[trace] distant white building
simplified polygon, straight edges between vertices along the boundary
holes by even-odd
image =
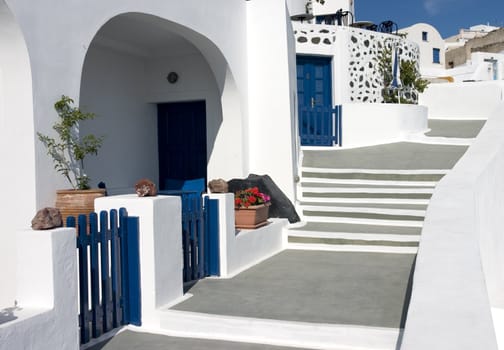
[[[407,35],[407,40],[415,43],[418,45],[420,52],[420,71],[423,76],[427,78],[442,76],[444,74],[445,62],[445,43],[438,30],[431,25],[424,23],[419,23],[406,28],[400,29],[399,32]]]
[[[488,25],[481,24],[479,25],[472,26],[468,29],[463,29],[465,28],[460,29],[458,34],[445,39],[446,49],[447,51],[455,48],[464,46],[465,43],[470,40],[476,38],[484,37],[489,33],[495,30],[499,29],[499,27],[492,26]]]

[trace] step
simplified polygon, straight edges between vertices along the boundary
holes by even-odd
[[[298,231],[301,235],[310,232],[315,232],[319,234],[326,232],[342,232],[362,234],[382,234],[405,235],[421,235],[421,227],[407,227],[395,226],[377,225],[357,224],[335,223],[311,222],[307,222],[303,225],[297,225],[288,229],[288,235],[295,235]]]
[[[395,226],[410,227],[414,227],[421,228],[423,225],[423,218],[411,217],[412,218],[407,217],[403,219],[396,218],[374,217],[376,218],[366,217],[360,217],[338,216],[306,216],[307,221],[322,223],[332,223],[349,224],[372,225]]]
[[[356,180],[379,181],[396,181],[435,182],[441,180],[446,173],[446,171],[438,171],[428,172],[424,170],[419,172],[406,171],[394,170],[396,171],[387,172],[383,171],[375,172],[369,169],[368,171],[361,171],[353,169],[342,169],[343,171],[331,171],[332,169],[325,169],[313,168],[310,170],[303,168],[301,171],[301,176],[304,181],[311,181],[314,179],[319,179],[318,182],[322,179],[329,181],[334,180]]]
[[[163,310],[159,312],[161,329],[164,334],[176,336],[206,338],[242,342],[295,347],[306,349],[331,349],[335,350],[352,349],[367,349],[394,350],[402,333],[402,329],[344,325],[300,322],[206,314],[193,312],[172,310]]]
[[[435,187],[439,181],[405,181],[371,180],[349,179],[339,179],[323,178],[311,177],[300,182],[300,187],[336,187],[340,186],[342,187],[347,186],[370,187],[377,187],[381,186],[393,188],[401,188],[405,187],[409,188],[424,187]]]
[[[302,187],[302,193],[318,193],[322,194],[333,193],[367,193],[371,194],[372,193],[403,194],[407,193],[416,194],[430,194],[434,193],[434,187],[401,187],[379,186],[367,186],[341,185],[339,186],[332,186]]]
[[[334,216],[349,215],[353,217],[372,216],[379,216],[388,217],[392,216],[403,217],[415,217],[424,218],[426,211],[424,210],[401,209],[381,208],[355,207],[333,206],[302,206],[303,213],[306,215],[323,215]],[[311,213],[313,214],[306,214]]]
[[[315,244],[293,243],[287,243],[287,249],[295,250],[312,251],[342,252],[361,253],[371,253],[394,254],[417,254],[418,250],[418,247],[400,246],[372,245],[358,245],[344,244],[340,245],[332,244]]]
[[[301,231],[289,231],[288,233],[289,243],[292,236],[293,238],[292,243],[298,238],[312,242],[322,243],[326,240],[353,240],[366,242],[377,241],[404,242],[419,242],[420,238],[420,234],[396,234],[374,233],[371,232],[367,233],[341,232],[333,232]],[[327,241],[328,244],[338,244],[334,241]]]
[[[336,207],[357,208],[372,208],[395,209],[400,209],[421,210],[425,211],[427,208],[427,204],[396,203],[364,203],[366,202],[358,203],[352,203],[336,202],[330,203],[324,202],[308,201],[306,202],[300,202],[299,205],[302,208],[311,206],[326,207],[331,207],[338,208]]]
[[[430,198],[376,198],[364,197],[360,198],[328,197],[327,198],[321,197],[309,197],[303,198],[299,198],[301,204],[307,202],[313,203],[326,204],[331,205],[339,203],[349,203],[357,205],[382,204],[386,205],[388,204],[401,205],[399,204],[412,205],[423,205],[427,206],[429,204]]]
[[[287,242],[290,243],[315,244],[338,245],[382,246],[401,247],[418,247],[418,243],[420,240],[420,236],[396,236],[403,239],[408,238],[408,240],[399,241],[394,239],[395,237],[384,236],[358,235],[349,235],[345,238],[341,237],[319,237],[293,236],[289,235]],[[391,237],[392,239],[386,239]]]
[[[398,191],[387,191],[383,190],[371,191],[364,191],[357,189],[353,190],[331,191],[332,192],[324,191],[303,191],[300,200],[303,201],[313,198],[337,198],[335,199],[343,198],[378,199],[430,199],[433,193],[428,191],[426,192]]]

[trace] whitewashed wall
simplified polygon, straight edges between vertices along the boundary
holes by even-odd
[[[223,120],[219,92],[213,73],[201,53],[197,52],[182,55],[148,58],[130,55],[97,45],[89,50],[84,68],[80,104],[82,108],[96,113],[98,118],[83,125],[81,129],[84,134],[90,132],[100,135],[106,133],[104,143],[98,157],[91,157],[86,166],[89,176],[96,182],[105,181],[112,194],[131,192],[134,184],[138,179],[148,177],[158,184],[157,103],[204,100],[206,105],[207,123],[208,159],[214,154],[219,129],[225,124]],[[215,166],[213,161],[208,163],[209,171],[209,178],[222,177],[239,174],[239,169],[232,170],[233,163],[226,167]],[[179,73],[179,81],[175,84],[169,84],[165,77],[171,70]],[[215,159],[221,157],[217,149]]]
[[[448,350],[497,349],[496,339],[490,307],[503,308],[504,271],[502,257],[504,249],[502,211],[504,207],[504,187],[502,183],[504,176],[504,103],[499,103],[474,143],[450,173],[439,183],[428,207],[415,269],[412,294],[401,350],[439,349]]]
[[[428,128],[427,123],[427,108],[424,106],[405,104],[379,104],[357,103],[350,103],[342,105],[342,113],[343,147],[359,147],[377,144],[401,141],[407,139],[408,135],[425,132]]]
[[[16,238],[18,242],[18,249],[14,251],[15,259],[9,263],[17,268],[17,279],[11,283],[17,284],[16,293],[17,307],[11,305],[13,317],[11,321],[0,324],[0,350],[27,349],[37,350],[54,349],[79,349],[77,283],[77,270],[75,230],[68,228],[41,231],[23,230],[16,232]]]
[[[421,70],[436,68],[445,68],[445,44],[443,39],[437,29],[431,25],[424,23],[418,23],[414,25],[400,30],[401,33],[407,33],[407,39],[417,44],[420,51],[419,61]],[[433,63],[433,49],[436,48],[440,50],[440,63]],[[427,40],[424,42],[422,35],[423,31],[427,33]]]
[[[90,133],[104,137],[104,142],[98,157],[90,156],[85,163],[87,175],[92,179],[91,185],[95,187],[100,180],[105,182],[111,194],[117,193],[132,192],[135,182],[142,178],[149,178],[158,183],[157,131],[157,105],[147,103],[144,91],[149,84],[145,74],[147,65],[141,58],[104,48],[93,46],[88,52],[83,72],[83,78],[81,88],[80,106],[82,110],[92,112],[97,115],[96,119],[81,124],[81,131],[84,135]]]
[[[252,172],[269,174],[289,197],[294,198],[293,116],[295,83],[288,61],[291,54],[288,15],[285,3],[262,0],[251,1],[217,0],[210,2],[188,0],[171,4],[159,0],[87,1],[62,2],[55,6],[49,1],[2,0],[0,4],[2,49],[14,55],[1,55],[0,74],[2,80],[0,114],[2,151],[0,161],[11,169],[2,173],[2,180],[10,185],[0,206],[9,224],[27,226],[36,209],[54,204],[55,190],[68,187],[63,177],[55,172],[52,161],[40,143],[36,141],[34,131],[52,134],[52,125],[57,116],[52,105],[64,94],[73,97],[79,105],[84,62],[94,38],[99,29],[111,19],[122,14],[140,13],[152,18],[161,29],[176,28],[176,32],[195,46],[210,69],[217,88],[206,95],[210,100],[220,96],[220,105],[214,100],[209,105],[214,123],[209,131],[215,138],[209,165],[209,177],[243,177]],[[123,54],[109,72],[101,70],[103,85],[83,92],[83,110],[90,99],[106,88],[116,103],[102,102],[98,105],[98,114],[114,110],[101,120],[109,129],[102,134],[108,137],[102,153],[113,163],[123,154],[109,144],[119,137],[113,131],[119,125],[130,135],[137,125],[113,124],[120,122],[119,113],[130,122],[133,115],[142,117],[141,138],[148,141],[140,147],[142,151],[152,151],[154,142],[152,120],[155,114],[155,105],[139,104],[140,98],[146,91],[131,92],[131,84],[142,82],[140,61]],[[98,161],[90,160],[90,175],[117,188],[130,185],[133,178],[156,174],[156,164],[148,157],[137,161],[138,168],[127,167],[109,170],[113,176],[98,171]],[[11,303],[15,291],[7,287],[0,290],[0,304]],[[2,246],[13,246],[8,225],[4,225],[0,237]],[[5,267],[10,259],[8,252],[0,257],[5,278],[14,278],[12,270]],[[103,55],[110,63],[115,53],[90,51],[90,59]],[[107,75],[118,78],[113,84],[107,85]],[[158,102],[156,96],[142,100],[153,103]],[[95,66],[96,70],[87,77],[98,74],[103,67]],[[271,27],[265,26],[265,15],[270,17]],[[220,108],[223,122],[217,130]],[[132,151],[135,141],[131,140],[126,150]],[[196,66],[208,73],[205,63]],[[99,167],[108,167],[107,162],[100,162]],[[257,135],[262,135],[258,148]],[[18,196],[21,187],[24,196]],[[154,63],[150,68],[160,67]]]
[[[167,6],[163,1],[153,0],[139,2],[132,0],[122,1],[120,5],[115,2],[92,1],[67,3],[54,8],[43,3],[20,0],[8,2],[25,36],[32,64],[35,103],[34,108],[35,130],[49,134],[51,122],[56,118],[53,108],[54,101],[63,93],[78,99],[80,91],[82,67],[89,46],[98,30],[111,18],[123,13],[134,12],[156,15],[158,20],[165,19],[199,50],[211,68],[221,97],[223,120],[229,117],[230,123],[217,132],[216,150],[224,153],[221,157],[214,153],[209,157],[214,164],[212,170],[233,168],[229,175],[244,176],[251,172],[268,172],[291,198],[294,191],[290,184],[293,178],[292,131],[291,92],[295,90],[295,82],[290,80],[290,68],[284,63],[288,61],[288,26],[286,5],[282,2],[274,3],[262,0],[252,2],[221,0],[203,4],[195,0],[180,2],[175,6]],[[37,166],[36,170],[37,188],[36,198],[37,206],[49,205],[53,203],[55,189],[66,186],[63,180],[52,170],[52,164],[41,147],[37,145],[36,152]],[[248,138],[249,133],[266,132],[259,148],[255,148],[257,142]],[[275,28],[266,29],[263,25],[265,13],[272,17]],[[266,120],[273,123],[273,128],[263,128]],[[275,135],[268,135],[269,130],[275,130]],[[264,50],[265,45],[270,46],[270,50]],[[249,82],[251,76],[255,82]]]
[[[27,47],[21,31],[15,19],[4,1],[0,0],[0,159],[2,166],[0,173],[0,183],[4,184],[0,204],[0,247],[4,247],[0,256],[0,263],[3,283],[0,289],[0,307],[13,305],[15,291],[15,277],[13,264],[16,247],[15,234],[16,229],[27,227],[35,213],[36,204],[35,191],[35,164],[32,81],[30,64]]]
[[[292,43],[293,38],[290,30],[291,22],[287,15],[287,6],[283,1],[255,0],[248,2],[248,41],[249,97],[248,101],[249,117],[242,129],[247,132],[246,136],[248,145],[249,163],[249,171],[258,174],[269,174],[273,180],[288,197],[293,201],[295,189],[294,185],[295,143],[295,111],[296,91],[295,68],[293,62],[295,55]],[[258,25],[261,23],[268,23],[268,25]]]
[[[431,84],[419,97],[419,105],[429,106],[429,118],[450,118],[485,119],[492,113],[503,98],[504,82],[480,82],[464,83],[442,84]]]

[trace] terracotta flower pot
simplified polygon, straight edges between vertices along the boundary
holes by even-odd
[[[269,205],[261,204],[263,205],[252,206],[245,208],[235,208],[235,227],[245,229],[255,229],[263,226],[267,224],[268,215],[269,211]]]
[[[94,199],[96,198],[105,196],[105,189],[100,189],[78,190],[71,189],[69,190],[57,190],[56,202],[55,206],[59,209],[62,215],[63,225],[66,226],[66,220],[68,216],[75,216],[77,221],[80,214],[88,215],[94,211]]]

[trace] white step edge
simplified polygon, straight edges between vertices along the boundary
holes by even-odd
[[[331,193],[369,193],[406,194],[430,194],[434,193],[434,188],[383,188],[361,187],[302,187],[302,192],[317,193],[325,193],[323,194]]]
[[[470,146],[474,142],[475,138],[459,138],[453,137],[431,136],[424,135],[420,136],[409,136],[407,141],[412,141],[417,143],[428,144],[444,145],[465,146]]]
[[[417,254],[418,250],[418,247],[398,247],[394,246],[362,245],[343,245],[321,244],[287,243],[287,249],[298,250],[322,251],[339,252],[361,252],[374,253],[397,254]]]
[[[423,227],[423,220],[395,220],[375,219],[371,219],[339,217],[334,217],[308,216],[304,215],[305,221],[311,222],[328,223],[339,223],[356,224],[373,225],[392,226],[415,227]]]
[[[348,179],[336,179],[312,177],[302,178],[300,182],[300,186],[303,187],[302,182],[315,183],[325,184],[344,185],[349,185],[384,186],[411,187],[435,187],[439,181],[408,181],[386,180],[370,180]]]
[[[301,206],[302,210],[323,212],[332,213],[336,212],[359,213],[381,214],[386,215],[398,215],[417,216],[424,217],[427,211],[423,210],[401,209],[385,208],[377,208],[355,207],[340,207],[318,206]]]
[[[362,240],[369,241],[383,241],[406,242],[419,242],[421,235],[397,234],[364,233],[340,232],[321,232],[296,230],[288,231],[288,236],[291,237],[322,238],[335,239]]]
[[[409,170],[401,169],[372,169],[338,168],[329,168],[307,167],[301,167],[301,171],[307,172],[324,173],[338,174],[343,173],[354,173],[377,174],[388,174],[411,175],[443,175],[448,173],[452,169],[407,169]]]
[[[401,329],[331,324],[323,324],[287,321],[206,314],[174,310],[164,310],[159,312],[160,318],[160,329],[153,329],[156,333],[172,336],[200,338],[282,346],[297,347],[307,349],[348,350],[357,349],[394,350],[402,333]]]
[[[328,198],[312,197],[308,197],[300,196],[298,198],[298,202],[324,203],[335,203],[333,204],[342,203],[350,203],[373,204],[409,204],[428,205],[430,200],[431,199],[419,199],[397,198],[346,198],[342,197]]]

